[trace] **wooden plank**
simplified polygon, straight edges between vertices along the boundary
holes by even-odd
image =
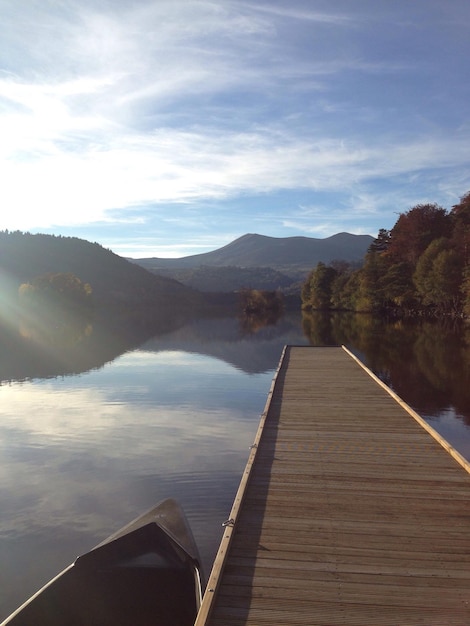
[[[222,541],[196,626],[261,626],[265,624],[378,625],[449,623],[458,626],[470,623],[470,466],[450,445],[358,362],[355,356],[340,348],[287,348],[283,353],[258,430],[255,449],[237,495],[234,523],[230,528],[230,549]]]

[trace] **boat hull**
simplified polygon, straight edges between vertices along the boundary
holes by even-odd
[[[140,626],[157,625],[192,626],[199,608],[202,592],[200,561],[192,535],[183,513],[174,500],[167,500],[122,529],[92,550],[80,557],[14,613],[0,626],[53,626],[66,624],[72,626],[125,625]]]

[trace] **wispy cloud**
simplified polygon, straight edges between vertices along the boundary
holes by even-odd
[[[0,27],[0,53],[5,62],[0,75],[0,172],[0,203],[8,208],[0,227],[30,229],[72,227],[79,224],[109,224],[117,220],[136,225],[157,216],[169,226],[167,205],[174,205],[173,218],[180,218],[179,227],[189,217],[184,207],[194,206],[193,229],[199,221],[209,228],[202,204],[256,196],[263,199],[255,215],[269,214],[269,195],[284,191],[309,193],[315,203],[315,194],[343,192],[342,205],[369,206],[370,227],[375,229],[378,213],[392,210],[378,190],[385,180],[395,182],[389,196],[411,197],[408,187],[415,180],[417,195],[426,187],[448,199],[459,185],[469,185],[468,88],[463,80],[461,53],[452,64],[451,51],[460,52],[469,47],[457,33],[439,32],[433,4],[425,23],[413,21],[420,9],[415,5],[408,20],[416,41],[403,29],[407,6],[402,1],[382,9],[362,1],[352,10],[348,2],[336,2],[325,12],[303,0],[290,3],[193,0],[124,2],[38,3],[0,1],[4,18]],[[420,28],[425,42],[430,33],[440,38],[442,54],[421,47]],[[317,230],[326,222],[318,217]]]
[[[112,135],[96,146],[87,142],[82,146],[75,144],[72,149],[62,147],[53,136],[36,138],[36,152],[24,158],[20,150],[14,161],[4,161],[5,180],[0,190],[2,205],[9,205],[17,222],[22,214],[25,222],[37,226],[64,223],[68,224],[113,219],[107,212],[120,208],[130,208],[129,221],[136,220],[134,213],[147,203],[189,203],[205,199],[226,199],[242,193],[267,193],[284,189],[302,188],[323,191],[341,188],[349,191],[371,179],[401,176],[431,168],[456,168],[464,166],[468,159],[468,137],[415,140],[407,144],[359,145],[349,142],[326,139],[315,141],[259,129],[249,133],[218,132],[207,129],[192,132],[163,129],[150,134],[116,137]]]
[[[313,9],[308,4],[303,6],[297,6],[293,3],[287,6],[274,2],[268,4],[264,4],[255,2],[242,2],[241,5],[248,9],[272,16],[291,19],[297,21],[310,21],[314,22],[338,25],[344,24],[349,25],[356,21],[355,17],[349,12],[342,13],[337,11],[323,12]]]

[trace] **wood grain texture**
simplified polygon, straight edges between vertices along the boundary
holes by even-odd
[[[209,626],[276,625],[389,625],[462,626],[470,624],[470,476],[463,465],[406,411],[406,406],[387,393],[342,348],[289,347],[285,352],[272,392],[257,451],[231,536],[230,550],[216,571],[220,575],[214,600],[201,623]]]

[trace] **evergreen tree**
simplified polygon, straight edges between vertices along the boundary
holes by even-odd
[[[390,244],[391,238],[390,231],[386,229],[381,228],[378,233],[377,237],[370,245],[368,249],[367,253],[381,253],[387,251]]]

